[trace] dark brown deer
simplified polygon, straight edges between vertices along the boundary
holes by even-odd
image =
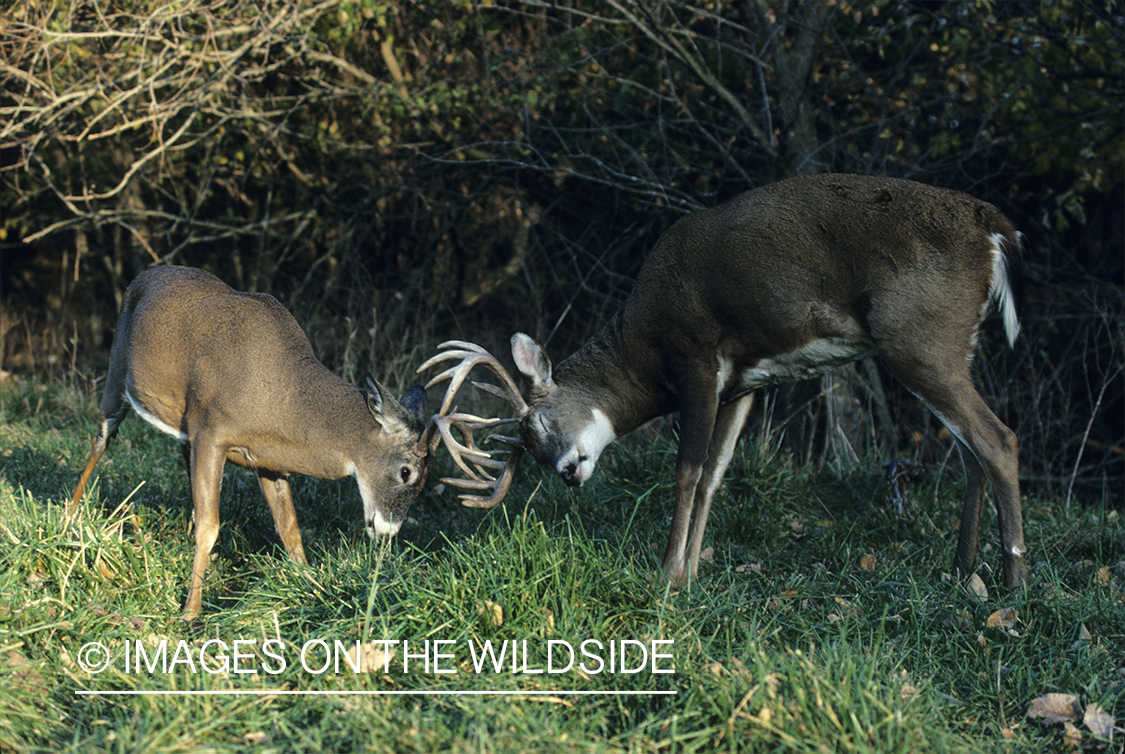
[[[1027,580],[1015,436],[987,407],[972,383],[969,369],[981,324],[993,304],[999,309],[1010,345],[1018,335],[1014,280],[1018,280],[1020,236],[994,206],[966,195],[905,180],[844,175],[798,177],[745,193],[718,208],[689,214],[674,224],[652,250],[624,307],[596,336],[554,369],[542,349],[526,334],[512,337],[513,359],[530,386],[527,403],[500,364],[477,346],[451,342],[422,369],[451,358],[462,361],[430,382],[451,379],[447,404],[473,365],[483,364],[500,376],[504,387],[486,386],[508,398],[519,413],[519,439],[502,438],[516,449],[506,466],[472,443],[471,431],[502,422],[448,420],[470,439],[454,451],[459,464],[471,476],[459,485],[493,492],[489,497],[462,495],[467,505],[492,506],[506,493],[519,452],[525,449],[575,487],[588,480],[605,446],[655,417],[679,410],[680,431],[671,532],[663,560],[664,574],[679,582],[695,576],[709,509],[746,421],[755,388],[814,376],[854,360],[876,355],[950,429],[965,464],[967,487],[954,568],[962,578],[973,571],[986,480],[993,486],[1001,540],[1004,584],[1014,590]]]
[[[188,468],[194,507],[196,547],[184,617],[191,619],[200,613],[203,577],[219,532],[219,495],[224,465],[227,461],[255,470],[288,554],[296,563],[306,563],[288,477],[292,473],[328,479],[354,476],[359,484],[368,536],[396,534],[424,482],[437,436],[435,423],[425,424],[425,389],[416,385],[398,402],[386,388],[369,378],[364,392],[327,370],[315,357],[308,340],[290,313],[272,295],[237,292],[209,273],[192,268],[154,267],[139,275],[127,289],[111,353],[99,427],[89,459],[68,506],[68,517],[74,514],[93,470],[130,407],[149,423],[181,441]]]

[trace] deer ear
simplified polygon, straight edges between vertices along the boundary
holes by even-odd
[[[550,361],[540,346],[528,335],[521,333],[517,333],[511,337],[511,345],[513,358],[518,369],[529,382],[533,392],[537,392],[553,385]]]
[[[405,393],[399,402],[403,409],[414,416],[420,422],[424,423],[426,419],[425,415],[425,411],[427,400],[427,395],[422,385],[415,385]]]
[[[420,385],[416,385],[405,393],[401,401],[396,401],[392,393],[383,385],[368,375],[366,379],[367,388],[366,393],[367,406],[377,423],[386,431],[397,430],[399,426],[421,432],[425,420],[424,416],[426,399],[425,389]]]
[[[367,406],[378,422],[382,423],[384,407],[384,389],[369,374],[366,379],[367,388],[366,393]]]

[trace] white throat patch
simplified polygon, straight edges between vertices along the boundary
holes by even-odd
[[[386,519],[376,505],[373,492],[359,475],[354,462],[349,462],[345,468],[346,472],[354,477],[358,484],[364,509],[365,528],[369,538],[374,539],[377,535],[394,536],[401,529],[402,521],[392,522]]]
[[[611,421],[599,408],[592,408],[592,421],[579,432],[571,449],[557,462],[556,471],[561,474],[570,464],[576,468],[575,478],[579,486],[592,475],[598,459],[605,447],[617,437]]]

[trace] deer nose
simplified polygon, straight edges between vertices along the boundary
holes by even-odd
[[[570,486],[578,486],[577,471],[577,465],[573,463],[569,464],[561,471],[561,475],[565,483]]]
[[[582,480],[579,476],[579,464],[586,460],[586,456],[580,456],[577,462],[569,462],[560,472],[561,477],[568,486],[581,486]]]

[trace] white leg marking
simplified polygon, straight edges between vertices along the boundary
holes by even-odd
[[[733,361],[718,354],[717,358],[719,365],[717,376],[717,397],[721,397],[727,386],[727,384],[733,371]]]
[[[714,495],[721,484],[724,474],[719,472],[719,469],[726,470],[737,447],[738,441],[741,433],[731,433],[728,437],[724,438],[724,442],[718,452],[718,461],[715,467],[716,471],[708,481],[707,485],[704,491],[705,499],[711,499]]]

